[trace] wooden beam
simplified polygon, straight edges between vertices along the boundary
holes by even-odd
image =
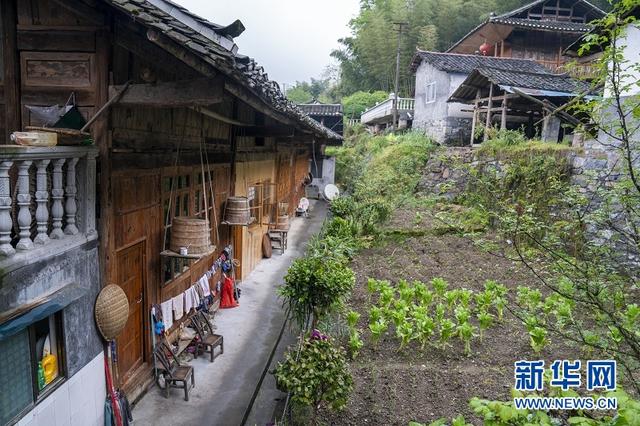
[[[478,88],[476,94],[476,101],[474,105],[472,123],[471,136],[470,141],[470,145],[473,146],[475,139],[475,135],[477,120],[478,120],[479,110],[478,99],[480,98],[481,94],[481,90],[482,89]]]
[[[253,126],[251,127],[246,127],[239,130],[238,136],[251,137],[279,137],[286,138],[291,137],[292,139],[295,135],[295,129],[291,127],[285,126]]]
[[[203,106],[219,103],[223,101],[223,84],[221,78],[204,78],[200,79],[183,80],[172,82],[161,82],[153,84],[131,84],[118,102],[119,105],[130,105],[163,108]],[[110,98],[116,95],[119,91],[123,89],[123,86],[109,86]]]
[[[230,93],[253,108],[278,121],[284,124],[291,125],[297,125],[294,121],[290,119],[283,114],[274,111],[272,107],[268,105],[256,95],[251,93],[246,89],[236,84],[227,81],[225,84],[225,89]]]
[[[501,119],[501,130],[506,130],[507,120],[507,113],[508,101],[505,97],[502,102]]]
[[[211,76],[217,75],[217,71],[212,64],[209,63],[199,56],[186,49],[168,37],[164,35],[159,31],[149,29],[146,34],[147,39],[157,45],[176,58],[204,75]]]
[[[1,1],[0,11],[2,22],[2,43],[4,67],[4,78],[5,128],[4,143],[10,143],[9,137],[12,132],[21,130],[21,122],[20,75],[19,62],[17,46],[17,32],[16,28],[17,16],[15,0]]]
[[[491,82],[490,87],[488,105],[486,120],[484,136],[484,141],[488,140],[488,133],[491,123],[491,119],[493,103],[493,94],[494,86]]]
[[[96,16],[100,9],[95,8],[88,5],[81,1],[71,0],[51,0],[55,3],[60,7],[66,10],[71,13],[86,19],[99,26],[104,25],[104,16]]]
[[[115,36],[114,43],[130,52],[137,57],[144,60],[151,57],[154,58],[154,62],[162,65],[164,71],[168,71],[176,75],[184,75],[190,73],[197,75],[206,70],[193,67],[183,62],[162,48],[151,42],[144,35],[137,32],[137,28],[127,25],[120,21],[115,24],[114,32]],[[214,75],[208,72],[203,75]]]
[[[225,116],[224,115],[211,110],[205,107],[192,107],[193,110],[208,117],[213,118],[224,123],[232,125],[242,127],[246,127],[251,126],[254,124],[242,122]]]

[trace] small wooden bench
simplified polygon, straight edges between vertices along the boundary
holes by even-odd
[[[185,401],[189,401],[189,392],[195,385],[194,371],[193,367],[181,365],[178,359],[178,355],[174,354],[169,344],[163,339],[157,345],[154,351],[155,360],[161,364],[162,368],[156,379],[158,386],[165,391],[165,398],[169,397],[170,388],[179,388],[184,390],[184,397]]]
[[[216,347],[220,346],[220,355],[224,354],[224,340],[222,335],[216,334],[213,331],[213,327],[209,320],[203,312],[197,312],[191,319],[192,328],[194,328],[199,339],[196,342],[196,350],[194,354],[195,358],[201,353],[210,353],[210,362],[213,362],[215,357],[214,354]]]

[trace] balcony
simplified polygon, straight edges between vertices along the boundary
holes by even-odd
[[[25,265],[57,255],[97,238],[95,213],[96,163],[97,149],[93,147],[30,147],[11,145],[0,145],[0,269],[9,272]]]
[[[386,124],[391,123],[393,115],[393,104],[394,100],[392,96],[390,98],[365,111],[361,117],[361,122],[367,125]],[[398,116],[400,122],[412,120],[413,116],[415,102],[413,98],[398,98]]]

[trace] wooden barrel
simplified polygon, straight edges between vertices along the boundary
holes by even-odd
[[[288,213],[289,207],[289,203],[285,202],[282,202],[278,203],[278,215],[287,215]]]
[[[207,220],[193,217],[175,217],[172,222],[170,248],[174,252],[179,253],[181,247],[187,247],[188,254],[198,254],[205,253],[211,250],[211,246],[209,225]]]
[[[246,225],[250,223],[250,217],[249,202],[246,197],[228,197],[226,204],[224,221],[229,224],[234,225]]]
[[[277,217],[275,229],[282,230],[288,230],[289,228],[289,216],[287,215],[280,215]]]

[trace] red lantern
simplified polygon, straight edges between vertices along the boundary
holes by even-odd
[[[492,54],[493,49],[493,45],[490,44],[486,42],[484,42],[479,48],[480,53],[484,56],[487,56]]]

